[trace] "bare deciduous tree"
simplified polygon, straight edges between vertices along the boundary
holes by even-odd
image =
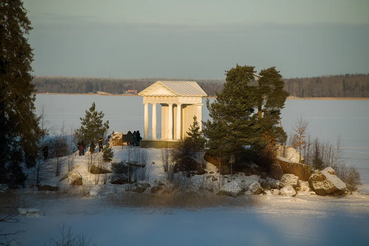
[[[299,161],[301,164],[302,158],[302,151],[306,144],[306,137],[307,133],[306,131],[308,124],[306,120],[301,117],[300,116],[297,121],[295,126],[293,130],[294,130],[294,136],[293,134],[292,144],[294,148],[299,150]]]

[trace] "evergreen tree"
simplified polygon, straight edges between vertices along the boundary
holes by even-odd
[[[103,148],[102,153],[103,151],[103,160],[106,162],[111,162],[114,155],[114,153],[112,149],[109,144],[108,142]]]
[[[87,144],[88,144],[92,141],[97,142],[99,138],[104,138],[105,133],[106,133],[109,128],[109,121],[103,122],[104,113],[102,112],[97,112],[95,108],[95,103],[93,102],[91,107],[87,110],[85,112],[85,118],[80,118],[81,122],[81,127],[77,129],[75,133],[76,133],[77,139],[85,141],[83,142]]]
[[[37,140],[42,132],[38,126],[39,120],[36,116],[34,103],[35,97],[35,88],[32,82],[31,69],[31,63],[33,59],[33,53],[28,41],[24,36],[32,29],[31,24],[27,16],[27,12],[20,0],[2,0],[0,3],[0,183],[7,182],[5,171],[8,164],[16,165],[25,160],[28,167],[34,166],[38,150],[37,144]],[[14,160],[13,155],[16,151],[22,158]]]
[[[216,93],[217,99],[211,104],[207,103],[209,115],[213,120],[204,123],[204,135],[209,139],[208,144],[210,154],[220,157],[220,155],[225,155],[225,159],[238,155],[245,151],[243,146],[250,146],[255,150],[260,150],[266,147],[268,142],[265,136],[280,142],[285,142],[286,138],[286,134],[281,126],[278,126],[280,119],[280,112],[283,107],[288,94],[283,90],[284,83],[280,74],[274,67],[262,70],[258,76],[256,73],[253,66],[238,66],[226,72],[226,82],[224,85],[224,90],[220,93]],[[254,81],[257,76],[258,81]],[[268,149],[274,149],[269,146]]]
[[[284,81],[283,81],[279,71],[276,70],[274,66],[270,68],[262,70],[261,71],[258,77],[257,98],[258,120],[263,129],[261,130],[265,133],[267,132],[271,137],[275,138],[278,142],[283,143],[286,141],[287,136],[282,127],[277,125],[280,123],[281,117],[280,119],[281,110],[284,106],[286,100],[288,96],[288,92],[284,91]]]
[[[205,141],[206,141],[202,134],[200,130],[200,126],[197,120],[197,117],[195,116],[194,115],[193,120],[194,120],[192,125],[190,125],[189,131],[186,132],[188,136],[186,139],[191,142],[192,147],[195,152],[198,152],[203,150],[205,145]]]
[[[237,156],[244,151],[244,146],[249,146],[260,140],[259,139],[261,128],[257,121],[257,115],[255,114],[256,96],[255,88],[252,84],[254,81],[254,67],[250,66],[238,66],[229,70],[226,74],[226,82],[221,93],[216,92],[217,97],[213,103],[206,102],[209,110],[209,115],[212,121],[204,122],[204,127],[203,132],[208,141],[209,152],[214,156],[228,159],[233,155]]]

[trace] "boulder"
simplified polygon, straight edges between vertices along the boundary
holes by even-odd
[[[89,196],[93,197],[97,197],[99,194],[99,192],[95,189],[91,189],[89,192]]]
[[[280,181],[278,180],[273,179],[273,178],[268,177],[265,179],[261,179],[260,182],[261,186],[263,189],[264,190],[269,190],[278,188],[279,190],[280,185]]]
[[[293,187],[294,188],[296,188],[298,184],[298,177],[293,174],[284,174],[281,179],[281,181],[280,186],[282,187],[289,186],[289,185]]]
[[[309,179],[309,181],[310,187],[314,190],[317,195],[325,196],[326,195],[341,195],[345,193],[346,189],[346,185],[342,180],[337,177],[335,172],[332,167],[328,167],[323,170],[312,175]]]
[[[280,190],[278,189],[272,189],[271,192],[272,195],[280,195]]]
[[[280,164],[278,163],[280,162],[274,162],[270,167],[269,176],[274,179],[279,180],[280,180],[283,175],[284,174]]]
[[[132,190],[134,192],[141,193],[145,192],[146,189],[152,186],[148,183],[144,182],[138,182]]]
[[[296,149],[291,146],[287,146],[277,145],[278,149],[277,150],[278,156],[283,156],[284,158],[296,163],[300,162],[299,161],[299,153]],[[303,161],[303,156],[302,159]]]
[[[38,217],[42,216],[42,214],[39,209],[33,208],[18,208],[19,215],[23,216],[32,217]]]
[[[108,167],[100,166],[92,165],[90,169],[90,173],[95,174],[105,174],[113,172],[107,168]]]
[[[72,185],[83,185],[83,179],[81,174],[76,170],[73,170],[69,172],[68,175],[69,184]]]
[[[128,178],[119,176],[115,176],[111,177],[110,183],[113,184],[119,184],[117,185],[127,184],[128,182]]]
[[[263,189],[260,184],[259,182],[254,182],[250,184],[249,187],[249,192],[254,195],[261,195],[259,194],[263,193]]]
[[[291,197],[296,196],[296,192],[294,188],[290,185],[286,185],[288,186],[284,186],[280,191],[280,195],[284,196],[288,196]]]
[[[110,146],[120,146],[124,143],[123,142],[122,138],[123,134],[119,132],[116,132],[110,136],[109,142]]]
[[[298,182],[298,186],[296,190],[298,189],[298,193],[309,194],[310,194],[311,190],[310,185],[309,187],[309,182],[307,181],[303,181],[299,180]]]
[[[233,181],[227,182],[222,186],[217,194],[218,195],[232,196],[234,197],[238,196],[242,194],[242,189],[239,184],[236,180],[231,180]]]
[[[304,181],[308,181],[310,176],[311,176],[311,171],[309,166],[304,164],[294,162],[285,158],[279,157],[280,156],[277,157],[278,163],[279,163],[284,174],[293,174],[297,176],[298,176],[299,179]]]

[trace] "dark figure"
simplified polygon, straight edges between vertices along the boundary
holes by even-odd
[[[95,151],[95,143],[94,145],[93,141],[91,141],[90,147],[90,151],[92,155]]]
[[[84,155],[85,151],[85,145],[83,139],[81,143],[82,148],[81,155]]]
[[[131,132],[129,130],[127,133],[127,140],[130,140],[128,141],[127,141],[127,145],[133,145],[133,137]]]
[[[84,149],[83,145],[80,143],[78,143],[77,146],[79,152],[79,156],[82,156],[83,155]]]
[[[99,152],[101,152],[103,148],[103,138],[100,138],[98,143],[99,145]]]
[[[141,135],[140,137],[140,132],[138,131],[136,132],[137,136],[137,146],[140,146],[140,142],[142,139]]]
[[[135,130],[133,133],[133,137],[132,141],[134,146],[136,146],[137,142],[137,133]]]
[[[48,146],[46,146],[42,149],[43,153],[44,160],[47,160],[48,158],[48,154],[49,150]]]

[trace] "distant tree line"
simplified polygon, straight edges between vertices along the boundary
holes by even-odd
[[[81,94],[90,93],[96,93],[97,91],[101,91],[113,94],[122,94],[129,90],[134,90],[141,91],[157,81],[163,80],[180,81],[187,80],[192,81],[188,79],[156,78],[119,79],[76,77],[50,77],[38,76],[33,79],[33,82],[36,86],[38,93],[83,93]],[[215,91],[222,91],[224,80],[201,79],[196,81],[209,96],[215,95]]]
[[[285,85],[284,89],[289,92],[290,96],[301,97],[369,97],[369,74],[346,74],[344,75],[336,75],[316,77],[306,78],[297,78],[285,79]]]
[[[99,91],[115,94],[122,94],[129,90],[135,90],[140,91],[144,89],[159,80],[187,80],[185,79],[159,78],[116,79],[104,78],[72,77],[54,77],[38,76],[33,79],[33,83],[36,87],[38,93],[91,93],[95,93]],[[285,85],[284,90],[289,92],[290,96],[301,97],[369,97],[369,74],[347,74],[343,75],[336,75],[305,78],[296,78],[284,79]],[[222,92],[225,79],[196,79],[196,81],[209,96],[215,96],[215,91]]]

